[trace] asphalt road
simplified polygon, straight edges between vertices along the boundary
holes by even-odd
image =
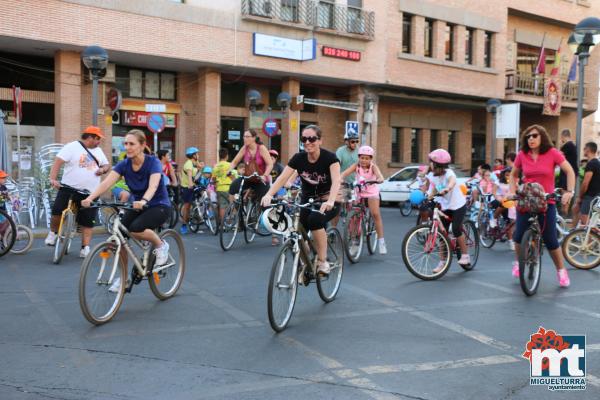
[[[223,253],[216,238],[205,234],[185,236],[188,264],[183,286],[177,296],[163,303],[155,299],[144,281],[126,297],[117,317],[105,326],[93,327],[82,316],[76,294],[81,260],[71,254],[59,266],[52,265],[50,251],[39,239],[28,255],[0,257],[0,400],[9,399],[355,399],[596,399],[600,398],[600,271],[570,270],[571,288],[559,289],[553,267],[545,255],[543,277],[537,296],[526,298],[510,273],[512,256],[505,244],[498,244],[491,250],[482,249],[477,267],[466,273],[454,262],[449,273],[439,281],[425,282],[415,279],[403,265],[400,246],[404,233],[414,222],[414,217],[402,218],[396,209],[385,209],[384,216],[389,255],[364,256],[359,264],[346,266],[340,291],[335,302],[325,305],[320,301],[314,285],[300,289],[290,327],[283,334],[274,334],[267,320],[266,293],[268,274],[276,251],[265,238],[246,246],[240,238],[233,250]],[[568,335],[586,334],[587,390],[580,392],[551,392],[544,386],[529,386],[529,362],[521,357],[529,337],[541,326]]]

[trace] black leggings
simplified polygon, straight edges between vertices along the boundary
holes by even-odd
[[[121,218],[121,223],[131,232],[140,233],[147,229],[153,230],[161,226],[169,217],[170,207],[162,205],[159,205],[138,211],[132,210],[127,210]]]
[[[449,228],[450,223],[452,223],[452,233],[455,238],[459,238],[462,234],[462,225],[467,209],[466,204],[460,208],[455,210],[442,210],[442,212],[452,219],[448,221],[443,218],[442,217],[442,221],[446,229],[450,229]]]
[[[336,202],[332,209],[323,214],[316,212],[311,211],[307,209],[302,209],[300,216],[300,222],[304,228],[308,231],[317,230],[326,228],[327,223],[338,215],[341,207],[340,203]]]
[[[261,181],[259,182],[249,182],[247,179],[244,183],[244,190],[248,189],[252,189],[254,191],[256,200],[259,204],[263,196],[269,191],[269,186]],[[229,194],[234,195],[238,193],[242,181],[241,177],[234,180],[230,185]]]

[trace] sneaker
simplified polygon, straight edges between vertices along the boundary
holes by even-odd
[[[515,244],[513,240],[509,240],[508,242],[509,248],[511,251],[515,251]]]
[[[183,224],[183,226],[182,224],[180,228],[180,232],[183,236],[184,235],[188,234],[188,230],[187,225]]]
[[[495,218],[491,218],[493,219],[490,219],[489,224],[490,228],[496,228],[497,226],[497,222]]]
[[[519,278],[520,273],[519,270],[519,265],[518,261],[513,261],[512,268],[512,276],[516,278]]]
[[[570,286],[570,280],[566,268],[562,268],[557,271],[557,274],[560,286],[565,288]]]
[[[446,264],[446,262],[447,261],[443,260],[438,263],[438,265],[431,271],[435,274],[440,273],[444,268]]]
[[[380,255],[384,255],[387,254],[387,250],[386,246],[385,241],[381,240],[380,241],[378,245],[379,249],[379,253]]]
[[[113,293],[118,293],[120,288],[121,282],[120,277],[117,277],[113,282],[111,286],[110,286],[108,290]]]
[[[278,238],[274,236],[272,236],[272,240],[271,245],[274,246],[279,246],[280,242]]]
[[[470,263],[470,258],[469,254],[462,254],[461,258],[458,260],[458,264],[461,265],[469,265]]]
[[[155,265],[158,266],[164,265],[167,262],[169,253],[169,244],[163,241],[161,246],[153,250],[153,254],[156,256]]]
[[[90,248],[89,246],[85,246],[81,248],[79,255],[80,258],[86,258],[90,252]]]
[[[330,267],[328,262],[326,261],[319,261],[318,264],[317,273],[327,276],[330,272]]]
[[[49,246],[55,246],[57,239],[57,234],[51,231],[50,230],[46,238],[45,239],[45,244]]]

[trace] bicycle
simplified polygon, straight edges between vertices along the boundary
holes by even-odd
[[[4,210],[0,209],[0,257],[3,256],[9,252],[15,243],[17,230],[14,222],[10,215]]]
[[[28,226],[21,223],[18,208],[16,210],[14,206],[19,200],[14,198],[9,194],[8,201],[5,202],[6,212],[12,219],[15,225],[16,234],[14,236],[14,242],[9,251],[14,254],[24,254],[30,250],[33,244],[34,238],[32,229]],[[0,237],[5,245],[6,244],[13,240],[13,232],[12,228],[4,231],[4,232]]]
[[[234,200],[227,206],[219,231],[219,236],[221,248],[225,251],[231,249],[240,230],[244,232],[244,239],[246,243],[251,243],[254,239],[257,233],[262,236],[266,236],[268,234],[259,229],[258,224],[260,213],[260,205],[254,201],[254,191],[251,189],[244,191],[244,185],[247,180],[260,178],[259,174],[255,173],[249,176],[242,176],[238,192],[234,196]]]
[[[218,233],[217,222],[217,213],[208,193],[207,187],[197,186],[193,189],[194,197],[190,212],[190,218],[188,224],[189,229],[194,233],[198,232],[203,223],[214,236]]]
[[[575,268],[587,270],[596,268],[600,263],[600,230],[597,225],[600,221],[600,197],[596,197],[592,202],[590,209],[588,225],[576,228],[566,235],[562,242],[561,249],[566,260]]]
[[[311,212],[320,212],[312,207],[318,207],[320,203],[310,201],[305,204],[295,204],[280,200],[271,207],[283,207],[286,213],[292,213],[292,224],[286,236],[286,240],[275,258],[270,274],[268,289],[268,317],[272,329],[277,332],[281,332],[287,327],[293,311],[296,299],[298,284],[302,283],[305,287],[315,280],[320,298],[326,303],[332,302],[338,293],[343,273],[344,259],[342,238],[337,228],[331,226],[327,228],[327,260],[330,265],[330,273],[326,276],[317,273],[317,254],[310,235],[300,223],[300,213],[301,209],[307,209]]]
[[[64,256],[64,255],[69,253],[72,239],[75,236],[77,227],[75,223],[75,218],[79,209],[77,202],[73,200],[73,195],[77,194],[88,197],[90,191],[84,190],[80,190],[62,183],[60,187],[72,192],[68,202],[67,208],[62,212],[53,255],[53,264],[59,264]]]
[[[451,230],[446,230],[443,223],[442,218],[451,222],[451,218],[441,211],[438,205],[433,205],[433,213],[431,222],[411,228],[405,236],[402,245],[402,255],[405,265],[411,274],[422,280],[435,280],[440,278],[448,272],[454,252],[459,260],[461,256],[460,248],[457,244],[457,239],[451,235]],[[458,264],[466,271],[472,270],[476,265],[479,253],[479,239],[477,230],[474,223],[469,220],[463,220],[461,231],[464,236],[471,262],[467,265]],[[439,264],[439,262],[443,262],[443,268],[437,272],[432,272]],[[430,264],[430,257],[435,260]]]
[[[530,213],[529,226],[522,237],[520,245],[520,250],[518,255],[519,269],[519,277],[520,285],[523,291],[527,296],[531,296],[535,294],[538,289],[541,273],[543,249],[542,244],[542,228],[539,223],[538,218],[541,213]],[[555,199],[560,197],[557,193],[545,194],[545,200]],[[521,192],[516,192],[515,200],[523,196]]]
[[[343,232],[344,244],[344,250],[349,260],[353,263],[357,263],[362,253],[364,239],[366,239],[368,251],[370,255],[374,255],[377,245],[377,234],[375,230],[375,224],[369,209],[367,199],[356,201],[356,192],[353,193],[350,203],[352,205],[345,224]],[[377,181],[369,181],[362,183],[356,183],[351,185],[360,192],[364,188],[368,185],[377,184]]]
[[[95,247],[84,260],[81,268],[79,284],[79,299],[80,307],[85,318],[94,325],[100,325],[110,321],[118,311],[122,303],[125,293],[130,293],[133,287],[146,279],[153,294],[160,300],[165,300],[173,297],[181,286],[185,272],[185,249],[180,235],[174,230],[164,230],[158,235],[161,239],[169,244],[169,254],[167,263],[160,266],[154,265],[155,259],[152,243],[139,241],[130,236],[129,232],[122,224],[120,218],[115,218],[111,230],[111,236],[106,240]],[[121,215],[126,210],[134,210],[131,205],[119,203],[112,203],[96,202],[91,207],[111,207]],[[128,281],[127,277],[127,257],[133,261],[133,267]],[[137,256],[129,242],[131,240],[142,252],[142,257]]]
[[[408,192],[409,196],[409,199],[406,200],[402,202],[400,202],[399,206],[400,212],[402,216],[406,217],[410,216],[414,207],[410,199],[410,194],[414,191],[417,190],[421,190],[420,188],[416,188],[412,187],[413,184],[418,182],[416,180],[412,183],[407,185],[406,188]]]
[[[514,226],[515,222],[511,220],[506,220],[503,215],[496,219],[497,226],[493,227],[491,225],[491,221],[494,216],[494,210],[491,205],[492,194],[481,194],[482,202],[482,206],[479,213],[477,224],[480,242],[484,248],[492,248],[496,241],[504,241],[508,240],[508,235],[510,231]]]

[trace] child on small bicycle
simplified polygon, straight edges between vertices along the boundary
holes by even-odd
[[[506,168],[500,172],[499,183],[496,191],[495,198],[491,205],[494,210],[494,220],[496,221],[501,217],[508,221],[514,221],[516,218],[516,210],[514,205],[514,201],[512,201],[508,198],[509,188],[509,183],[511,168]],[[509,248],[514,251],[514,243],[512,240],[512,234],[514,229],[514,226],[508,230]],[[491,222],[489,226],[494,227]]]
[[[430,182],[429,189],[429,197],[432,198],[438,194],[437,201],[440,205],[442,210],[452,220],[450,221],[443,219],[444,226],[448,230],[451,221],[452,224],[452,234],[456,239],[461,251],[461,258],[457,261],[461,265],[469,265],[471,262],[465,238],[462,234],[462,223],[467,210],[465,197],[456,181],[456,176],[453,170],[449,166],[451,160],[451,156],[445,149],[436,149],[429,154],[430,165],[432,172],[428,176]],[[441,259],[439,263],[433,270],[432,273],[438,273],[444,268],[446,261]]]
[[[382,183],[384,179],[380,170],[373,161],[374,151],[370,146],[361,146],[358,151],[359,161],[351,166],[342,173],[342,180],[353,173],[355,173],[357,183],[372,182]],[[383,224],[380,211],[379,188],[376,184],[370,184],[362,187],[358,192],[357,198],[361,200],[366,198],[369,209],[374,220],[378,239],[379,254],[383,255],[387,254],[387,250],[384,238]]]

